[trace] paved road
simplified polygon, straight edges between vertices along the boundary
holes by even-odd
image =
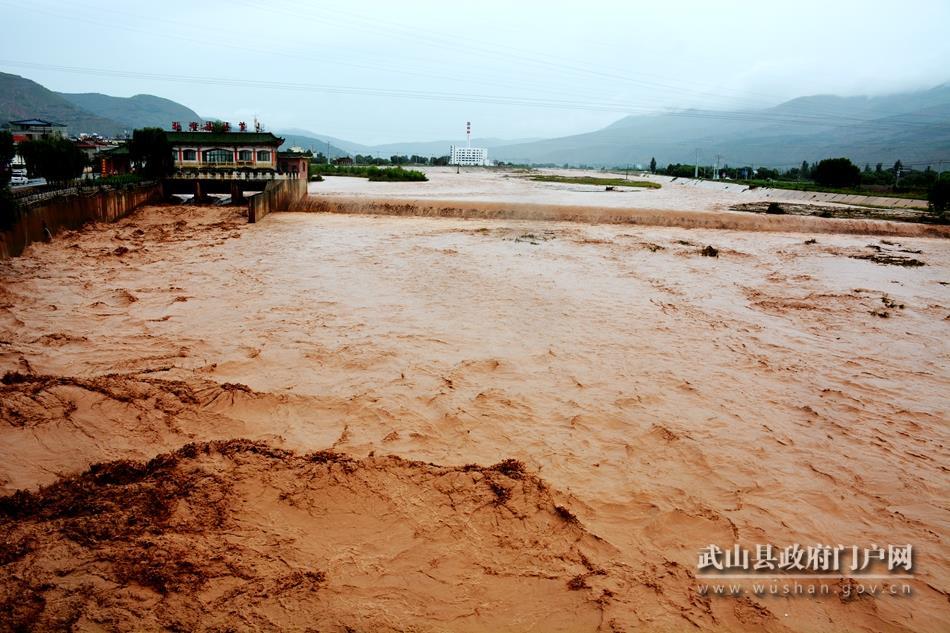
[[[29,179],[28,183],[24,185],[11,186],[11,190],[15,190],[14,191],[31,187],[39,186],[47,184],[45,178],[36,178],[32,179]]]

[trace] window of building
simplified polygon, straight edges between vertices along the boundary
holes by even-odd
[[[239,161],[253,161],[253,152],[250,150],[239,150]]]
[[[233,159],[233,154],[230,150],[218,149],[214,149],[210,150],[207,150],[202,153],[202,158],[204,162],[211,163],[222,163],[231,162]]]
[[[195,161],[197,158],[197,154],[196,150],[192,149],[185,149],[182,153],[182,161]]]
[[[257,162],[271,162],[271,151],[262,150],[257,152]]]

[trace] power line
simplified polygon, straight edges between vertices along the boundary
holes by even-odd
[[[296,4],[294,9],[275,7],[273,3],[264,4],[247,0],[234,0],[242,5],[270,11],[276,10],[297,17],[306,16],[315,21],[327,21],[351,25],[355,23],[373,30],[444,50],[448,47],[457,52],[497,58],[506,61],[512,60],[553,69],[561,76],[566,72],[583,76],[585,75],[627,82],[640,86],[665,89],[700,96],[705,96],[714,93],[692,89],[695,83],[691,81],[688,85],[678,85],[669,82],[669,78],[664,77],[662,82],[647,80],[630,76],[620,71],[599,64],[595,68],[579,65],[575,59],[558,58],[548,53],[540,54],[520,48],[503,45],[492,47],[480,46],[416,27],[399,23],[392,20],[382,20],[343,11],[337,7],[321,7],[319,14],[303,10],[302,6],[309,8],[308,4]],[[346,16],[342,19],[327,17],[328,13]],[[749,93],[743,93],[739,96],[747,97]],[[779,99],[768,97],[773,101]]]
[[[369,28],[378,32],[405,38],[444,50],[446,46],[476,54],[536,65],[556,70],[559,77],[568,72],[577,75],[620,80],[638,85],[671,90],[698,96],[714,94],[663,82],[653,82],[624,75],[616,71],[593,70],[578,65],[572,60],[557,59],[547,54],[543,56],[512,47],[500,46],[501,50],[469,44],[389,20],[385,21],[348,13],[329,7],[322,7],[318,15],[296,6],[293,10],[280,6],[264,5],[247,0],[234,0],[247,7],[287,13],[298,19],[311,19],[317,22],[351,25],[355,22],[358,28]],[[232,45],[220,40],[209,41],[161,32],[96,20],[86,15],[79,15],[71,18],[136,32],[140,32],[208,45],[229,47],[234,49],[326,63],[327,58],[318,58],[288,51],[284,49],[274,50]],[[817,126],[832,121],[850,121],[856,123],[867,123],[870,119],[814,110],[810,113],[800,113],[793,115],[757,112],[752,120],[748,114],[729,117],[738,121],[756,120],[766,122],[780,122],[803,123],[813,120]],[[346,59],[333,58],[333,64],[377,71],[381,70],[429,79],[458,80],[459,76],[449,76],[411,70],[398,66],[387,65],[374,58],[372,65],[353,62],[349,55]],[[646,106],[627,102],[617,105],[594,100],[598,107],[574,108],[597,111],[632,112],[638,110],[656,112],[656,104]],[[113,9],[111,13],[128,16],[150,22],[158,21],[180,27],[191,28],[191,24],[161,18],[147,17]],[[526,87],[522,83],[515,85],[500,81],[494,76],[491,81],[478,81],[467,72],[466,81],[495,87],[507,85],[519,89]],[[702,119],[713,117],[726,120],[724,115],[701,114]],[[225,34],[230,32],[202,25],[202,32],[210,29]],[[45,11],[49,16],[62,17],[61,9],[56,12]],[[913,121],[897,121],[902,124],[928,123]],[[345,16],[341,19],[326,15],[334,13]],[[674,116],[697,116],[689,113],[679,113]],[[888,115],[882,112],[876,114],[875,119]],[[899,116],[919,116],[906,113],[896,113]],[[38,7],[30,7],[34,11],[44,11]],[[512,52],[519,57],[512,59]]]
[[[155,36],[212,47],[215,49],[226,48],[246,53],[266,54],[289,59],[320,63],[332,62],[333,66],[343,66],[374,71],[382,71],[427,79],[439,79],[453,81],[459,81],[459,76],[441,75],[411,70],[404,67],[386,64],[377,60],[370,64],[361,64],[348,59],[335,58],[331,59],[291,52],[284,49],[269,49],[245,45],[230,44],[227,40],[217,39],[213,41],[163,31],[158,33],[153,29],[136,27],[126,24],[118,24],[114,21],[98,19],[86,14],[69,15],[70,20],[81,21],[98,26]],[[180,27],[191,28],[192,24],[167,19],[146,17],[113,9],[109,13],[140,19],[146,21],[156,21]],[[523,89],[523,85],[497,81],[481,81],[469,78],[467,82],[495,87],[504,86]],[[62,11],[53,11],[34,6],[30,11],[54,17],[64,17]],[[207,28],[202,24],[202,31],[211,31],[231,36],[230,32],[213,27]],[[0,5],[4,5],[13,8],[18,5],[0,1]]]
[[[234,0],[245,6],[270,11],[279,11],[299,19],[303,17],[319,22],[334,22],[348,26],[356,23],[358,27],[368,27],[377,32],[411,40],[413,43],[433,46],[442,51],[450,49],[459,54],[494,57],[502,60],[545,67],[556,71],[559,78],[568,73],[580,76],[590,76],[631,83],[639,86],[664,89],[695,96],[727,96],[721,91],[696,91],[694,81],[689,82],[687,87],[670,83],[668,77],[664,77],[662,82],[650,81],[628,75],[622,71],[606,68],[599,64],[596,68],[581,66],[573,59],[558,58],[548,53],[542,55],[510,46],[498,45],[494,48],[480,46],[416,27],[399,23],[390,19],[384,20],[345,12],[337,7],[322,6],[318,14],[308,11],[311,5],[291,2],[292,10],[272,3],[264,4],[251,0]],[[801,113],[797,116],[824,118],[834,117],[847,118],[856,122],[867,121],[871,118],[853,117],[843,117],[831,111],[814,110],[814,114]],[[879,112],[873,118],[907,115],[907,112]],[[761,93],[726,91],[735,93],[742,97]],[[772,102],[785,100],[774,95],[768,97]],[[334,19],[326,14],[334,14],[348,17]],[[452,56],[453,61],[459,59],[457,54]]]
[[[602,103],[554,99],[549,99],[397,89],[371,88],[366,87],[241,79],[222,77],[194,76],[69,66],[0,59],[0,64],[78,74],[143,79],[166,82],[307,92],[400,98],[431,101],[473,103],[584,111],[616,112],[629,114],[635,112],[708,120],[778,123],[809,125],[823,124],[829,126],[842,124],[834,119],[819,120],[800,116],[777,116],[773,114],[753,112],[725,112],[692,110],[657,113],[649,109],[624,103]],[[931,128],[935,124],[919,121],[891,121],[887,125],[892,128],[911,127]],[[849,122],[847,117],[840,117],[852,127],[867,127],[879,130],[883,125],[871,121]]]

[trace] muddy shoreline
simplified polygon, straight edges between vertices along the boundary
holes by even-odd
[[[675,211],[667,209],[594,207],[541,204],[518,202],[494,202],[455,200],[408,199],[379,199],[360,197],[311,196],[294,205],[293,210],[299,212],[431,217],[442,218],[535,220],[645,226],[795,233],[876,235],[881,236],[950,238],[950,225],[927,224],[855,217],[842,208],[839,218],[814,217],[813,213],[772,215],[744,210],[730,211]]]

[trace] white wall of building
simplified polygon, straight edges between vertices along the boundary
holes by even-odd
[[[451,146],[450,165],[475,166],[489,166],[488,152],[487,148],[464,147],[460,146]]]

